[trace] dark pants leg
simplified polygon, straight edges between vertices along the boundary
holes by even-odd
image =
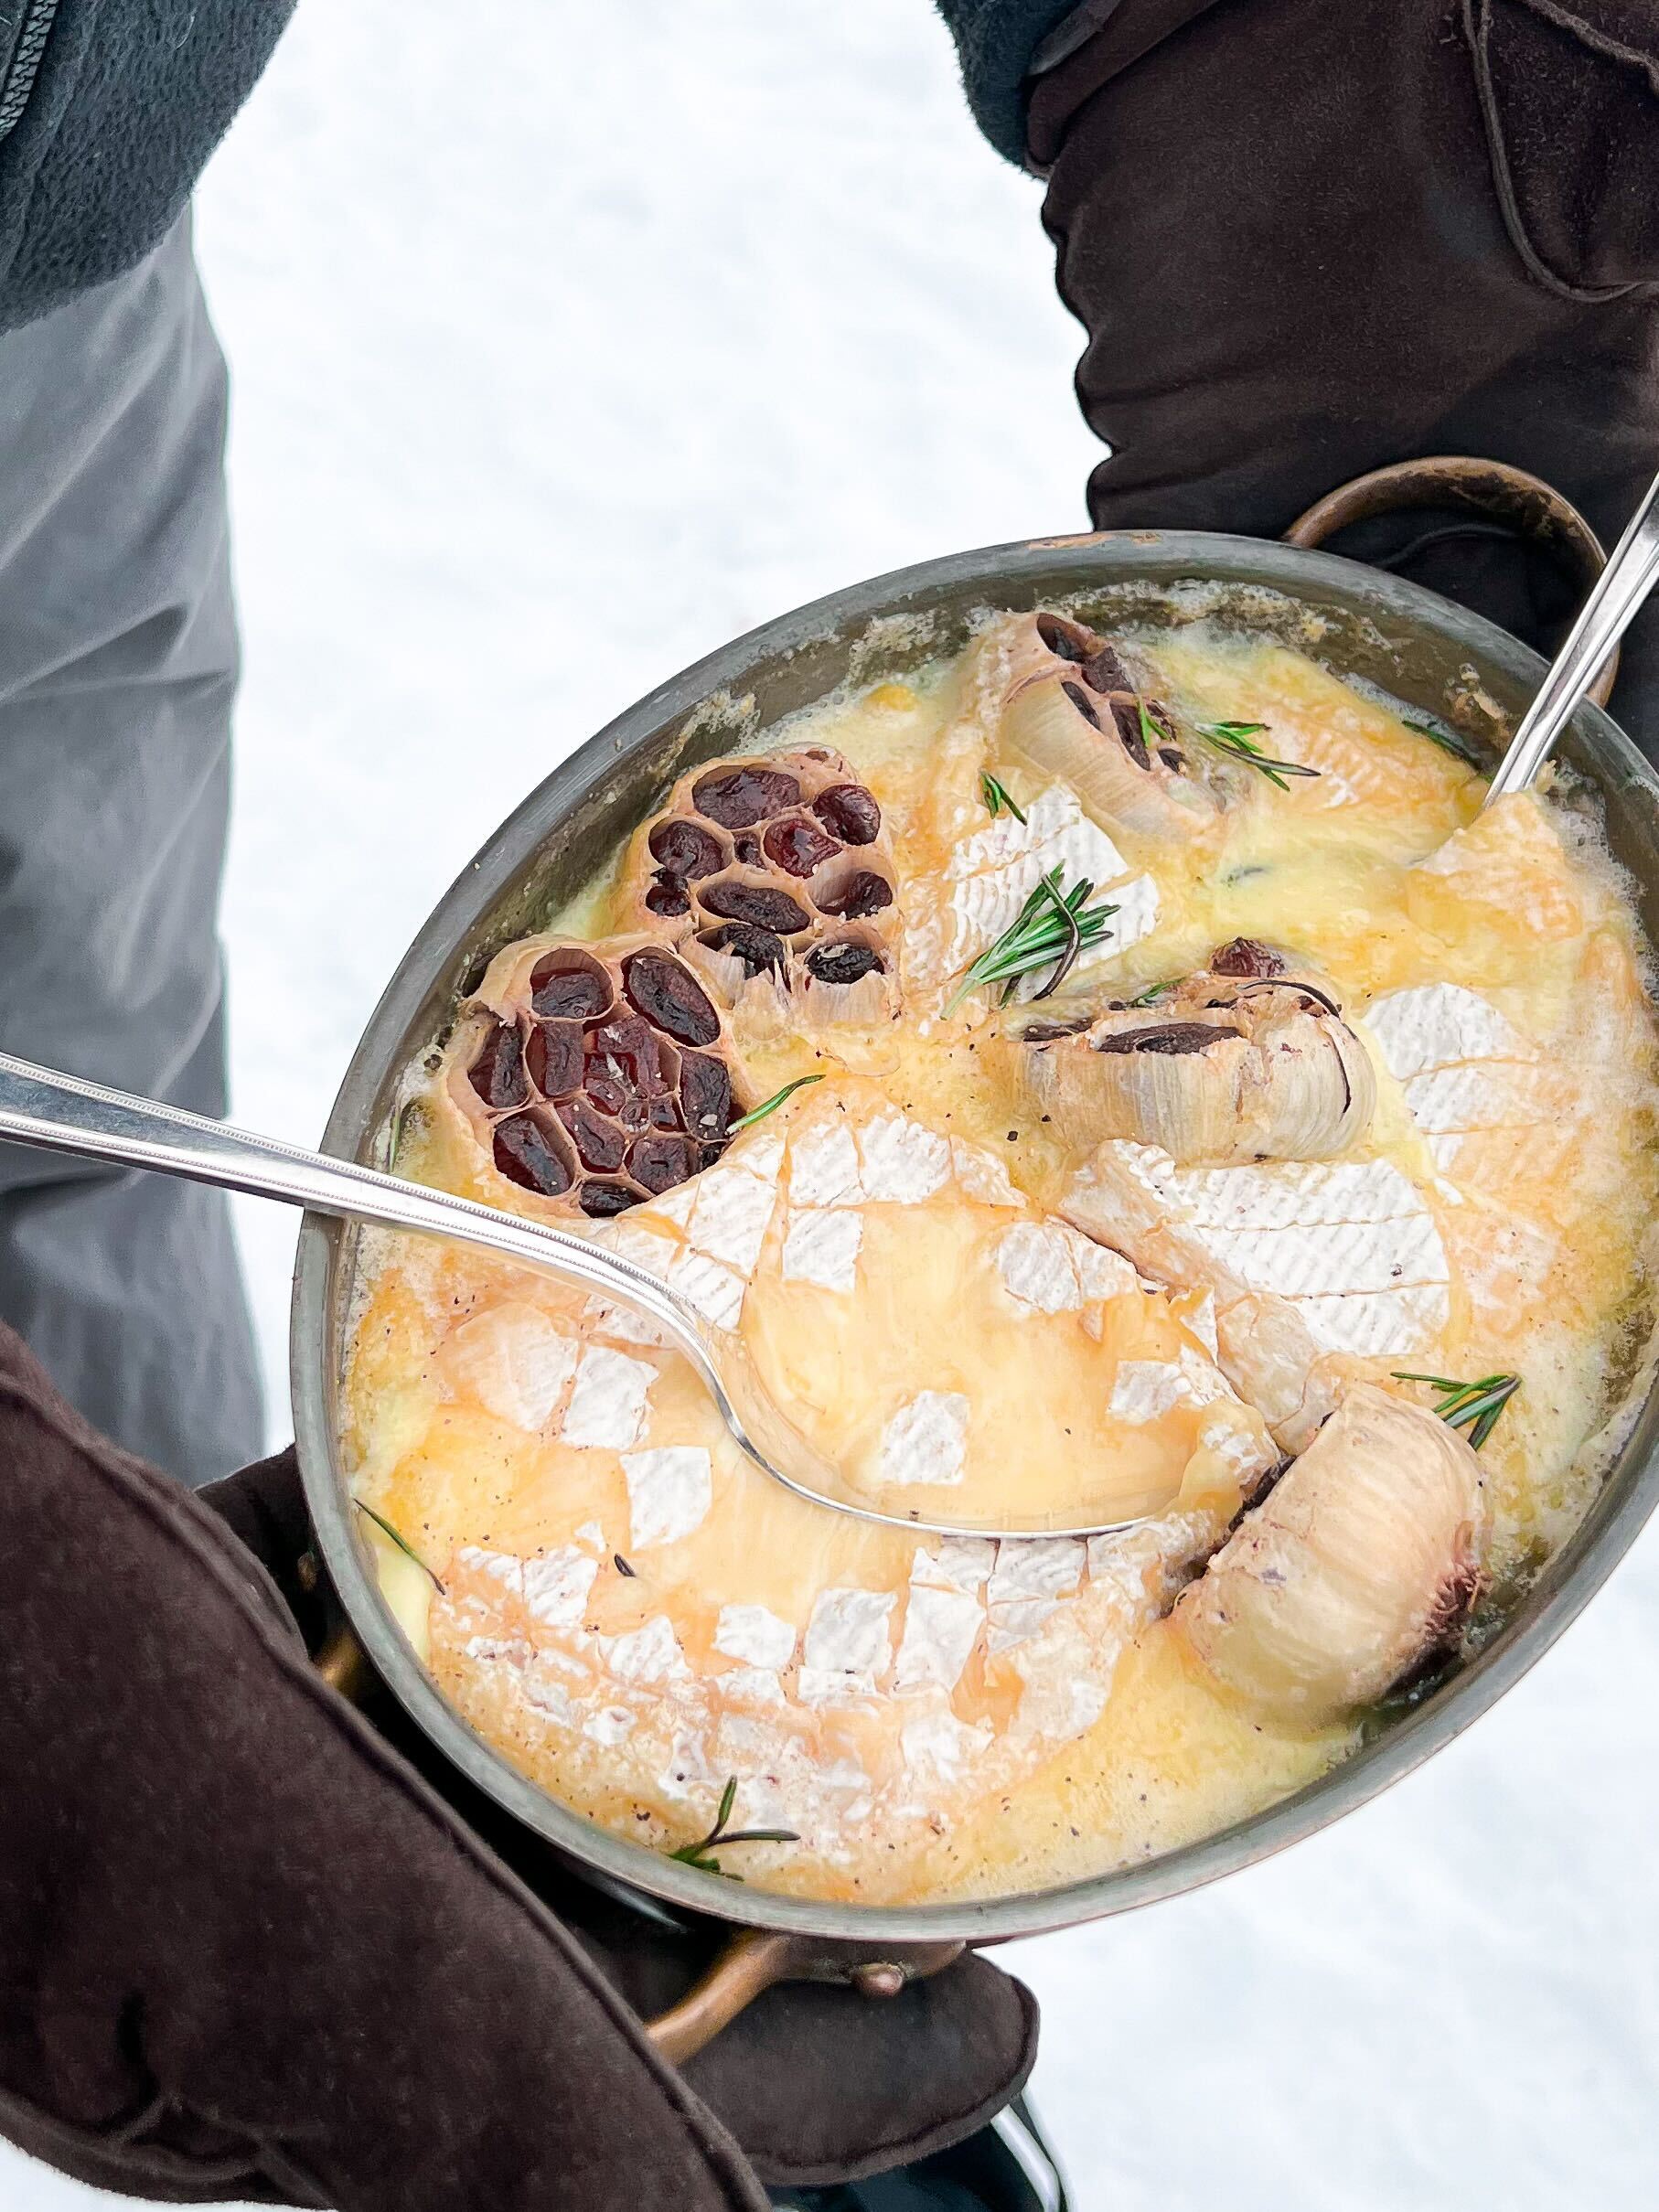
[[[1035,88],[1030,126],[1033,158],[1051,175],[1044,219],[1057,244],[1059,285],[1088,333],[1076,385],[1087,421],[1114,448],[1090,481],[1097,525],[1190,527],[1277,536],[1313,499],[1347,477],[1397,459],[1463,452],[1518,464],[1557,485],[1611,544],[1659,465],[1659,20],[1645,0],[1583,0],[1549,11],[1512,0],[1132,0]],[[1428,544],[1418,516],[1332,547],[1394,565],[1544,645],[1563,596],[1525,555],[1467,529]],[[1632,633],[1614,710],[1651,752],[1659,747],[1659,613],[1650,608]]]
[[[135,271],[0,341],[0,1048],[214,1115],[225,1107],[223,984],[215,921],[228,811],[230,717],[238,668],[223,465],[227,379],[195,273],[187,220]],[[28,1339],[65,1393],[106,1434],[194,1484],[256,1457],[262,1444],[255,1362],[226,1206],[218,1195],[160,1177],[106,1172],[0,1147],[0,1315]]]

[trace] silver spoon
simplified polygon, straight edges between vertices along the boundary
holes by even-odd
[[[1601,667],[1659,580],[1659,480],[1657,476],[1625,529],[1514,736],[1493,776],[1482,806],[1530,786],[1575,711],[1582,704]]]
[[[809,1444],[765,1388],[743,1343],[733,1333],[716,1330],[682,1297],[635,1263],[581,1237],[353,1163],[303,1149],[177,1108],[0,1054],[0,1138],[39,1149],[170,1174],[300,1206],[312,1213],[434,1235],[486,1249],[587,1289],[647,1319],[690,1362],[735,1442],[764,1472],[813,1504],[914,1532],[975,1536],[1086,1535],[1134,1525],[1134,1521],[1046,1522],[1015,1528],[999,1520],[943,1519],[881,1512],[851,1492],[839,1470]]]

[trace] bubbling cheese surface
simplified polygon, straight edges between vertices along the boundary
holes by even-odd
[[[463,1249],[384,1237],[368,1257],[348,1389],[357,1494],[427,1563],[418,1567],[365,1517],[388,1595],[451,1702],[549,1792],[619,1833],[668,1851],[704,1835],[734,1779],[731,1825],[791,1836],[731,1847],[722,1863],[760,1887],[879,1904],[997,1893],[1076,1878],[1188,1842],[1299,1788],[1354,1747],[1356,1724],[1271,1724],[1218,1689],[1170,1628],[1169,1607],[1273,1467],[1308,1375],[1520,1373],[1523,1384],[1483,1448],[1500,1586],[1562,1541],[1594,1484],[1588,1452],[1645,1316],[1635,1289],[1654,1192],[1652,1032],[1637,932],[1622,883],[1579,813],[1527,795],[1480,814],[1480,777],[1374,701],[1293,650],[1197,625],[1132,640],[1183,719],[1267,724],[1269,752],[1318,771],[1281,790],[1251,775],[1179,845],[1100,825],[1068,786],[1003,757],[990,705],[996,645],[821,704],[766,735],[766,749],[833,747],[880,801],[898,885],[903,1012],[872,1030],[771,1031],[747,1046],[756,1095],[819,1076],[732,1143],[714,1165],[595,1231],[741,1335],[771,1390],[874,1501],[900,1511],[991,1505],[1034,1515],[1103,1495],[1147,1521],[1118,1536],[994,1542],[924,1538],[815,1509],[762,1478],[735,1450],[684,1365],[633,1318]],[[1072,979],[1126,999],[1203,966],[1213,946],[1242,935],[1292,948],[1326,978],[1375,1064],[1379,1104],[1368,1132],[1337,1159],[1204,1169],[1121,1141],[1084,1168],[1021,1091],[1008,1031],[984,991],[949,1007],[960,977],[1054,868],[1090,879],[1118,910]],[[520,1201],[430,1099],[409,1118],[400,1170],[502,1205]],[[592,939],[618,927],[615,874],[556,924]],[[987,770],[1020,810],[987,810]]]

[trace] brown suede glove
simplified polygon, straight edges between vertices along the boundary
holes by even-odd
[[[652,2009],[675,1998],[702,1965],[712,1939],[680,1938],[586,1890],[534,1842],[471,1797],[463,1808],[514,1854],[522,1880],[390,1743],[312,1672],[297,1620],[319,1631],[327,1597],[300,1567],[309,1536],[289,1455],[216,1487],[222,1516],[87,1429],[11,1334],[0,1329],[0,1771],[12,1778],[0,1808],[0,2127],[33,2153],[91,2183],[177,2202],[235,2196],[359,2212],[631,2212],[643,2204],[691,2212],[764,2204],[758,2182],[849,2178],[940,2147],[975,2128],[1020,2087],[1034,2053],[1035,2005],[1022,1986],[975,1959],[879,2005],[840,1989],[804,1987],[769,1993],[681,2077],[656,2057],[619,1991]]]

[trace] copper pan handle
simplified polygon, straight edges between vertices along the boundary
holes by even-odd
[[[733,1935],[705,1972],[676,2004],[645,2024],[646,2034],[661,2056],[673,2065],[682,2065],[706,2046],[755,1998],[780,1982],[808,1981],[843,1984],[868,2000],[890,1999],[913,1981],[937,1972],[954,1962],[965,1948],[960,1941],[875,1945],[750,1929]]]
[[[1391,464],[1342,484],[1304,511],[1284,533],[1284,541],[1304,550],[1315,550],[1343,527],[1386,513],[1424,508],[1461,508],[1504,524],[1554,555],[1588,593],[1599,579],[1608,559],[1600,540],[1579,511],[1548,483],[1512,465],[1468,456],[1442,455]],[[1609,656],[1588,696],[1605,708],[1619,668],[1617,647]]]

